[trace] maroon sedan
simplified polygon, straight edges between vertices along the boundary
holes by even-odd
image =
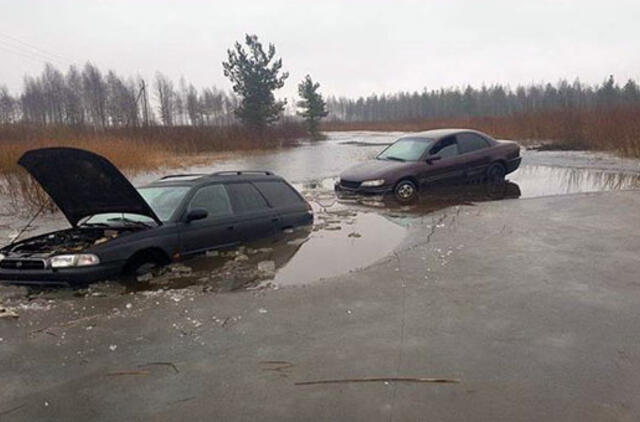
[[[468,129],[437,129],[405,136],[399,139],[380,153],[374,160],[356,165],[342,172],[335,188],[338,193],[367,194],[383,195],[392,192],[397,200],[403,203],[409,203],[416,199],[420,190],[443,184],[457,184],[475,182],[487,182],[492,183],[504,181],[505,175],[516,170],[521,161],[519,144],[509,141],[498,141],[483,133]]]

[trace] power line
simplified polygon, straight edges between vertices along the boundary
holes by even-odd
[[[74,61],[64,56],[57,53],[51,52],[42,48],[36,46],[32,44],[19,39],[10,35],[0,32],[0,37],[7,39],[24,46],[32,49],[39,53],[39,54],[63,61],[69,63]]]
[[[0,49],[1,49],[8,52],[37,62],[45,64],[49,62],[49,61],[43,59],[38,57],[35,57],[31,55],[23,53],[24,52],[16,51],[12,50],[0,44]]]
[[[66,66],[69,64],[57,59],[50,57],[34,52],[26,50],[14,45],[6,43],[4,40],[0,39],[0,46],[6,51],[36,60],[40,61],[44,63],[54,63],[62,66]]]

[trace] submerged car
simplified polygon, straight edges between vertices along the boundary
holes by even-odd
[[[373,160],[353,166],[340,174],[340,179],[334,187],[339,194],[371,194],[380,195],[393,194],[400,203],[410,203],[416,199],[420,191],[434,186],[475,182],[503,182],[506,175],[516,170],[519,166],[521,161],[519,144],[511,141],[498,141],[481,132],[468,129],[437,129],[405,136],[399,139],[385,149]]]
[[[64,214],[73,227],[15,242],[0,249],[0,280],[27,283],[56,283],[83,284],[125,274],[135,274],[154,266],[163,265],[211,250],[226,247],[276,234],[290,228],[311,224],[313,220],[313,211],[303,197],[282,178],[266,171],[228,171],[209,174],[171,175],[137,189],[105,158],[87,151],[70,148],[46,148],[26,152],[18,162],[34,177]]]

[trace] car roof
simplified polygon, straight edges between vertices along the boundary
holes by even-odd
[[[187,186],[194,187],[207,184],[219,182],[245,182],[268,181],[284,181],[283,178],[268,171],[235,171],[224,171],[207,174],[177,174],[167,175],[142,187],[177,186]]]
[[[482,136],[489,139],[493,139],[491,137],[482,132],[475,130],[471,129],[459,128],[443,128],[439,129],[435,129],[416,133],[407,135],[404,137],[425,138],[437,141],[443,138],[461,133],[474,133]]]

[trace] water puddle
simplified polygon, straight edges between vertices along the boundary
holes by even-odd
[[[306,284],[318,280],[335,276],[366,267],[391,253],[402,242],[406,230],[380,215],[372,213],[358,213],[351,218],[339,220],[331,225],[311,234],[309,241],[303,244],[292,259],[278,271],[273,281],[277,286],[286,286]]]
[[[132,291],[165,288],[181,288],[196,284],[213,291],[232,291],[240,289],[273,288],[304,285],[369,266],[392,252],[404,240],[406,229],[377,213],[346,210],[335,206],[331,209],[317,213],[315,225],[311,228],[298,229],[284,235],[279,239],[254,242],[235,249],[211,253],[162,270],[154,276],[144,276],[129,286]]]

